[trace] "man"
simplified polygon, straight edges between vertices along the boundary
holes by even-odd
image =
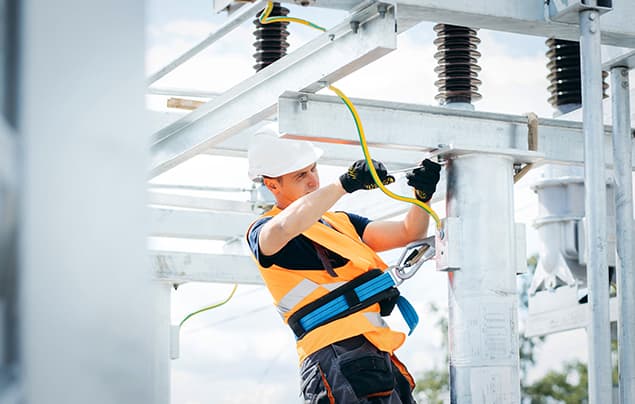
[[[336,182],[320,187],[316,163],[323,152],[310,143],[279,138],[273,129],[255,136],[248,154],[250,179],[263,181],[276,199],[275,206],[252,224],[247,233],[248,243],[265,282],[284,321],[291,326],[296,338],[301,367],[301,390],[306,403],[415,403],[412,394],[414,380],[405,367],[394,355],[394,351],[404,343],[405,334],[390,329],[380,316],[389,314],[399,297],[396,288],[390,288],[367,299],[359,292],[388,267],[376,253],[403,246],[408,243],[425,237],[430,219],[423,209],[414,205],[402,221],[373,221],[351,213],[327,211],[346,193],[376,188],[367,163],[363,160],[356,161]],[[430,200],[439,179],[440,166],[426,159],[422,165],[407,176],[409,185],[415,187],[415,196],[426,203]],[[384,185],[395,181],[381,162],[372,162]]]

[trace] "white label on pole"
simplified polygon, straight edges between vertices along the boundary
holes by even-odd
[[[517,334],[517,319],[515,299],[515,295],[507,298],[485,297],[479,297],[465,302],[461,308],[455,306],[451,314],[454,329],[450,331],[450,347],[450,362],[455,366],[516,366],[518,359],[518,341],[514,338]]]
[[[517,380],[517,374],[513,375],[514,371],[507,368],[482,368],[472,369],[470,373],[470,381],[471,403],[476,404],[501,403],[513,403],[518,402],[519,394],[519,385],[514,386],[513,380]]]

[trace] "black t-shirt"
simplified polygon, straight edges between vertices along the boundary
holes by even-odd
[[[301,234],[291,240],[279,251],[270,257],[260,253],[258,241],[259,233],[265,223],[273,217],[269,216],[260,219],[253,225],[247,237],[249,245],[253,253],[260,265],[266,268],[274,264],[288,269],[307,270],[323,270],[324,266],[318,256],[312,241]],[[344,212],[346,213],[360,238],[361,238],[366,227],[370,223],[369,219],[355,214]],[[349,260],[331,251],[327,250],[327,256],[333,268],[337,268],[346,264]]]

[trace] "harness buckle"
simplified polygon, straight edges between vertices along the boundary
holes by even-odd
[[[422,264],[435,256],[435,236],[431,236],[424,239],[414,241],[410,243],[405,247],[403,252],[396,265],[390,266],[387,271],[390,273],[395,283],[395,286],[399,286],[405,280],[409,279],[416,274]]]

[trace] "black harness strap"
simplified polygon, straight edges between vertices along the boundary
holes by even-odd
[[[379,302],[381,306],[381,316],[389,315],[392,310],[399,295],[399,291],[396,287],[392,287],[362,301],[361,302],[354,289],[363,284],[385,273],[379,269],[372,269],[330,292],[318,299],[304,306],[290,316],[288,323],[298,340],[303,338],[307,333],[319,327],[352,314]],[[312,328],[307,330],[301,325],[301,321],[304,317],[340,296],[344,296],[349,306],[345,311],[326,320]]]

